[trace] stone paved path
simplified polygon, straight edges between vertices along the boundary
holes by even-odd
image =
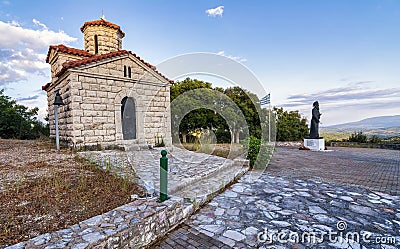
[[[167,156],[168,156],[168,194],[189,199],[206,196],[220,189],[221,185],[225,185],[231,181],[236,177],[245,173],[248,169],[248,165],[245,160],[239,159],[232,160],[202,153],[197,153],[176,147],[171,147]],[[95,162],[105,169],[109,169],[124,177],[131,177],[133,180],[137,175],[143,182],[152,182],[156,191],[159,190],[160,167],[159,164],[161,155],[160,153],[163,148],[155,148],[151,150],[133,151],[117,151],[113,150],[105,151],[90,151],[80,152],[80,155]]]
[[[278,147],[269,167],[260,177],[253,177],[254,172],[250,172],[194,215],[188,221],[152,248],[227,248],[288,248],[382,248],[389,249],[400,248],[400,194],[399,180],[400,155],[399,151],[364,149],[337,148],[332,152],[314,152]]]
[[[303,151],[293,148],[278,147],[278,152],[274,156],[268,167],[268,172],[275,175],[288,176],[298,178],[319,180],[325,182],[332,182],[342,184],[357,186],[363,186],[369,189],[400,195],[400,151],[394,150],[369,149],[361,148],[341,148],[335,147],[333,152],[321,152]]]

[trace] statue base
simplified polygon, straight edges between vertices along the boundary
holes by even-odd
[[[325,142],[323,138],[305,138],[304,141],[304,147],[308,148],[309,149],[314,151],[318,151],[325,150]]]

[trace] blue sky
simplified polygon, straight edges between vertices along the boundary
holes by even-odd
[[[123,41],[123,48],[132,51],[154,65],[181,54],[196,52],[219,53],[234,59],[246,66],[258,77],[267,92],[271,92],[272,105],[283,107],[290,110],[300,110],[306,117],[310,116],[313,101],[319,100],[322,114],[321,121],[325,125],[354,121],[375,116],[400,114],[400,1],[394,0],[302,0],[217,1],[213,0],[151,1],[76,1],[26,1],[0,0],[0,89],[4,88],[6,93],[26,105],[39,107],[42,116],[46,113],[45,95],[40,86],[50,81],[49,65],[44,62],[49,45],[62,43],[72,47],[83,48],[83,38],[80,28],[84,22],[99,19],[103,10],[107,20],[120,25],[126,35]]]

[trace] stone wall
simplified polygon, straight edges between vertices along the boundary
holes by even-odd
[[[111,52],[116,51],[122,48],[122,34],[117,30],[109,27],[103,26],[87,26],[84,30],[84,50],[93,54],[95,54],[95,43],[94,36],[97,35],[98,43],[98,54],[105,54]]]
[[[162,236],[189,217],[198,206],[189,203],[185,203],[182,198],[173,197],[169,200],[159,203],[154,199],[153,201],[145,200],[137,200],[129,204],[124,205],[104,214],[96,216],[60,231],[44,234],[30,240],[9,247],[6,249],[29,248],[35,249],[42,248],[139,248],[143,248]]]
[[[392,143],[373,144],[369,143],[365,143],[347,142],[331,142],[331,147],[353,147],[368,148],[387,149],[396,150],[400,150],[400,144]]]
[[[162,136],[167,145],[171,144],[171,128],[169,108],[170,87],[169,83],[163,82],[151,71],[147,71],[130,56],[124,58],[96,63],[65,74],[59,81],[56,87],[60,89],[60,93],[66,105],[59,107],[59,122],[60,140],[67,142],[75,147],[99,145],[106,147],[111,144],[144,143],[154,145],[156,136]],[[124,97],[133,97],[136,107],[136,121],[137,139],[133,141],[123,141],[121,118],[121,102]],[[51,137],[55,137],[54,108],[53,104],[54,99],[53,88],[48,91],[48,103]],[[131,78],[124,76],[124,67],[131,67]]]
[[[72,137],[74,136],[73,121],[73,112],[70,105],[71,99],[71,94],[70,79],[67,77],[56,85],[52,85],[47,89],[48,111],[49,116],[50,136],[51,138],[55,138],[55,124],[54,107],[53,102],[54,104],[54,90],[59,88],[59,93],[61,94],[63,101],[66,105],[58,107],[59,129],[60,141],[66,142],[68,141],[72,141]]]
[[[51,57],[51,61],[50,62],[51,66],[51,70],[52,82],[56,81],[57,79],[57,77],[55,77],[56,73],[60,71],[62,68],[62,64],[66,62],[78,60],[82,59],[83,57],[67,54],[59,51],[54,54],[54,57]],[[53,51],[52,53],[54,53],[54,50]]]

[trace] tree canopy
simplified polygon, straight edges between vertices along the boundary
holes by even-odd
[[[4,138],[27,139],[35,139],[43,135],[49,135],[49,128],[42,123],[41,121],[37,120],[38,109],[37,107],[30,109],[23,105],[17,104],[16,101],[5,95],[4,94],[4,89],[0,91],[0,138]]]
[[[246,138],[249,134],[261,138],[261,122],[258,114],[260,110],[259,104],[253,104],[259,102],[256,95],[239,87],[233,87],[225,89],[218,87],[213,88],[211,83],[195,79],[186,78],[185,80],[175,83],[171,88],[171,109],[172,123],[173,137],[177,138],[178,132],[182,138],[183,142],[186,142],[186,135],[195,130],[200,129],[207,129],[215,132],[218,142],[230,142],[233,136],[235,142],[239,142],[239,138]]]
[[[271,131],[271,141],[275,141],[276,134],[276,141],[300,141],[308,135],[309,131],[306,118],[302,117],[298,111],[287,111],[282,108],[274,108],[271,113],[266,109],[261,109],[257,95],[237,86],[224,89],[219,87],[213,88],[211,83],[195,79],[186,78],[185,80],[176,82],[171,88],[171,110],[173,134],[175,131],[175,142],[179,134],[185,143],[187,134],[196,130],[203,129],[214,130],[218,142],[231,142],[232,137],[236,143],[241,139],[247,139],[249,135],[259,139],[268,140],[268,117],[277,122],[272,122]]]
[[[298,111],[287,111],[282,108],[274,108],[274,111],[276,119],[276,127],[277,131],[276,136],[276,141],[300,141],[309,135],[309,131],[306,118],[302,117]]]

